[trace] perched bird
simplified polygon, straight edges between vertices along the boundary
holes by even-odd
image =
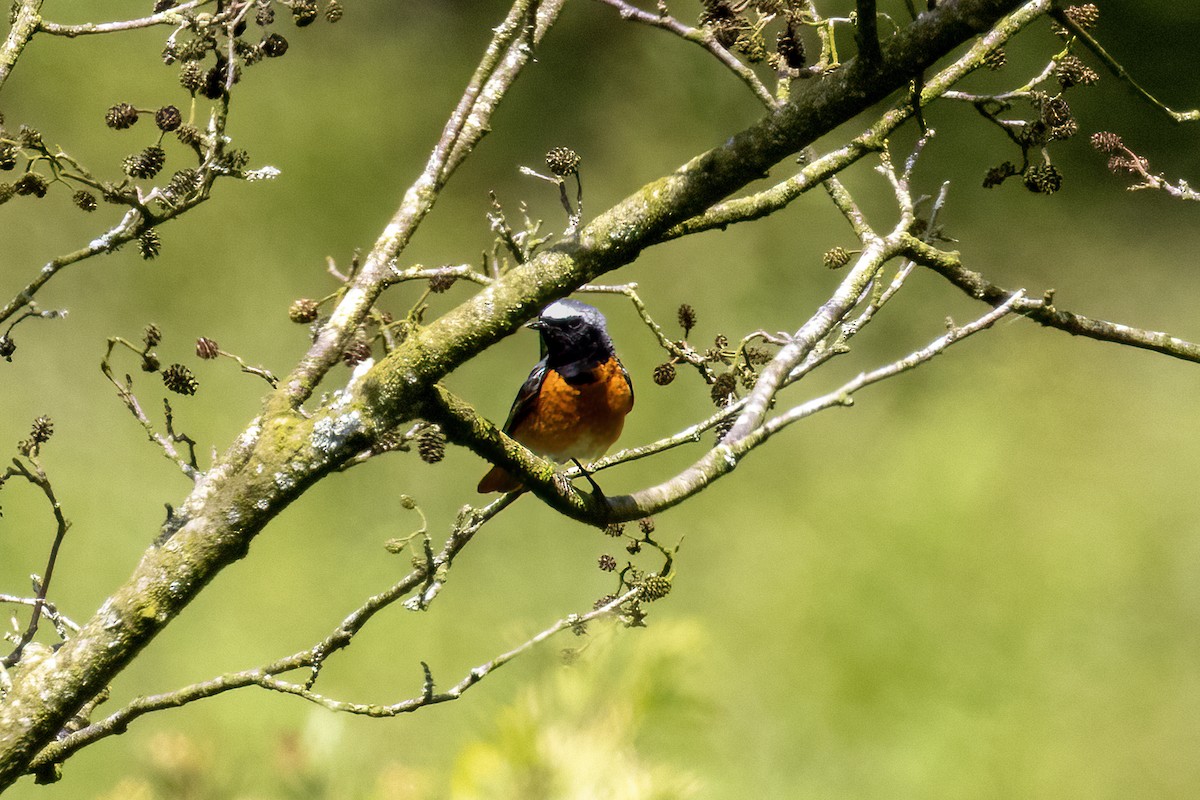
[[[617,356],[607,330],[605,317],[594,307],[576,300],[564,299],[550,304],[527,326],[540,331],[543,357],[534,368],[518,393],[504,427],[504,432],[540,456],[560,463],[574,459],[590,461],[604,454],[620,435],[626,415],[633,406],[634,396],[630,378]],[[478,484],[479,493],[514,491],[522,487],[518,481],[497,465]]]

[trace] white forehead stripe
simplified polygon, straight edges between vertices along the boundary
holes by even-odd
[[[542,312],[540,316],[547,319],[564,320],[574,318],[578,318],[582,316],[581,312],[577,309],[561,301],[556,301],[545,308]]]

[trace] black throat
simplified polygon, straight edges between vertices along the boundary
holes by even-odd
[[[591,383],[597,380],[595,369],[612,359],[613,352],[611,343],[602,331],[593,326],[588,326],[581,330],[572,331],[563,336],[548,335],[543,337],[546,347],[546,355],[547,367],[560,373],[569,385],[578,385]]]

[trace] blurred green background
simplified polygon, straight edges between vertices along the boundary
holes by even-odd
[[[15,798],[513,798],[520,797],[1009,798],[1196,797],[1200,786],[1200,509],[1196,365],[1012,322],[957,346],[928,366],[860,394],[857,406],[798,424],[697,499],[656,519],[663,541],[682,541],[674,593],[653,607],[646,631],[595,625],[582,640],[568,634],[492,676],[455,703],[384,721],[334,715],[293,699],[250,689],[154,716],[69,760],[61,784],[13,788]],[[224,362],[197,362],[191,344],[198,335],[282,374],[306,348],[306,334],[285,315],[291,300],[333,290],[323,262],[369,247],[426,157],[506,4],[492,0],[362,0],[337,25],[279,26],[293,44],[286,57],[251,68],[235,97],[230,133],[253,161],[283,170],[275,183],[220,185],[214,201],[162,229],[163,255],[144,263],[133,248],[68,269],[38,297],[43,306],[71,310],[66,321],[23,323],[13,364],[0,363],[0,442],[16,443],[40,413],[56,422],[43,458],[72,522],[51,594],[65,613],[84,619],[128,573],[188,485],[148,442],[97,370],[107,336],[137,337],[152,320],[165,331],[161,357],[196,369],[200,394],[174,400],[178,424],[209,451],[225,447],[257,409],[263,385]],[[1054,197],[979,186],[986,168],[1020,154],[966,106],[929,109],[938,135],[916,173],[921,192],[953,182],[944,222],[968,264],[1006,286],[1056,290],[1059,307],[1200,340],[1197,209],[1155,193],[1128,194],[1085,140],[1093,130],[1114,129],[1167,177],[1200,179],[1200,131],[1172,125],[1105,73],[1099,85],[1070,92],[1082,135],[1052,147],[1066,184]],[[755,101],[697,48],[625,22],[600,3],[576,0],[495,117],[493,132],[455,178],[402,261],[429,264],[476,262],[489,245],[488,190],[561,228],[554,190],[517,173],[563,143],[581,152],[588,214],[604,208],[757,118]],[[324,481],[287,512],[119,677],[108,707],[305,648],[408,566],[381,546],[419,523],[396,499],[404,491],[421,503],[437,536],[474,495],[481,459],[453,449],[436,467],[396,454]],[[392,609],[328,666],[319,686],[341,699],[388,702],[420,692],[422,659],[445,688],[471,668],[614,588],[595,560],[621,545],[525,499],[489,526],[455,566],[445,592],[427,614]],[[669,324],[680,301],[699,311],[695,341],[796,327],[835,285],[820,254],[854,237],[816,192],[767,221],[656,248],[611,278],[638,282],[652,313]],[[10,129],[27,122],[100,174],[116,176],[122,157],[153,142],[149,122],[115,133],[101,122],[110,104],[186,105],[187,97],[158,56],[164,31],[33,41],[0,99]],[[1101,37],[1147,87],[1177,109],[1200,106],[1200,76],[1192,65],[1200,6],[1146,1],[1102,4]],[[921,272],[846,357],[791,391],[797,401],[906,352],[981,310],[938,278]],[[0,296],[9,297],[49,258],[79,247],[117,219],[112,206],[84,216],[57,186],[44,201],[19,198],[0,208]],[[639,392],[622,444],[654,441],[709,413],[708,391],[688,374],[664,389],[649,380],[662,355],[625,301],[599,298]],[[53,529],[41,497],[13,482],[0,493],[0,590],[22,592],[43,563]],[[499,421],[535,355],[533,334],[519,333],[450,377],[451,386]],[[1035,73],[1060,46],[1042,22],[1009,49],[1009,67],[972,85],[1012,86]],[[700,454],[695,447],[605,473],[612,494],[662,480]],[[46,0],[45,16],[63,22],[141,16],[150,2]],[[893,224],[891,195],[865,161],[844,177],[879,228]],[[146,409],[158,412],[162,387],[136,374]],[[383,306],[403,313],[418,289],[401,288]],[[467,295],[462,285],[431,301],[434,314]],[[561,648],[582,648],[574,665],[562,666]],[[178,147],[168,150],[168,169],[186,165]]]

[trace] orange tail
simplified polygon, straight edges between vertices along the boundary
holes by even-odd
[[[506,493],[522,489],[522,484],[500,467],[494,466],[483,478],[478,484],[477,491],[481,493],[502,492]]]

